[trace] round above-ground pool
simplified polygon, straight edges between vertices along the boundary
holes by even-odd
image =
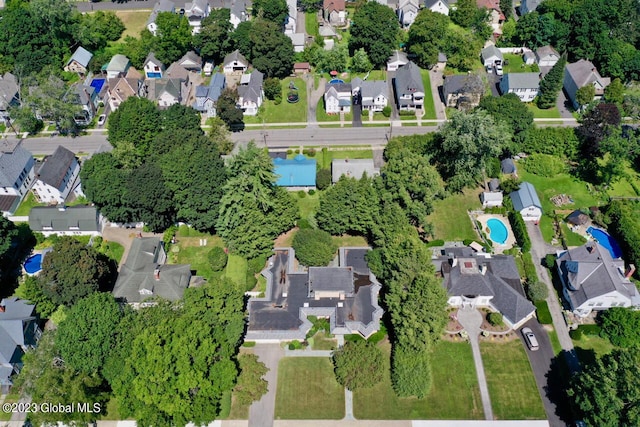
[[[340,84],[344,83],[344,80],[340,79],[337,79],[335,78],[329,81],[330,84]]]
[[[507,241],[508,235],[508,231],[506,227],[502,221],[498,219],[494,218],[487,219],[487,225],[490,230],[490,239],[495,242],[499,244],[503,244]]]
[[[30,275],[38,273],[42,268],[42,254],[36,254],[31,256],[25,261],[24,266],[25,271]]]
[[[593,237],[599,244],[606,248],[614,259],[622,257],[622,251],[618,244],[613,237],[603,230],[592,227],[587,228],[587,233]]]

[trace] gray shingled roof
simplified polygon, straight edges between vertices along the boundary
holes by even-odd
[[[525,73],[507,73],[501,78],[506,81],[507,86],[507,90],[526,89],[538,89],[540,85],[540,74],[536,72],[529,72]]]
[[[257,70],[253,70],[250,75],[248,84],[242,84],[237,87],[238,95],[245,101],[251,101],[257,103],[262,94],[262,89],[264,74]]]
[[[46,157],[44,163],[40,168],[37,178],[44,183],[60,190],[65,176],[69,168],[76,159],[75,154],[64,147],[59,145],[51,156]]]
[[[30,323],[36,319],[34,312],[35,306],[15,297],[0,300],[0,305],[4,307],[4,311],[0,311],[0,364],[10,364],[19,363],[22,353],[20,346],[25,345],[31,345],[35,344],[35,338],[30,331],[25,331],[25,323]]]
[[[153,9],[147,21],[147,25],[154,23],[157,17],[158,13],[163,12],[171,12],[175,11],[175,5],[172,1],[168,0],[160,0],[155,4]]]
[[[482,93],[484,86],[481,79],[478,75],[474,74],[467,75],[454,75],[446,76],[444,80],[443,89],[443,93],[446,100],[449,94],[457,94],[463,92],[463,89],[471,87],[479,88],[481,94]]]
[[[69,65],[72,61],[76,61],[79,64],[86,68],[90,61],[93,56],[93,54],[80,46],[76,50],[72,56],[69,60],[66,65]]]
[[[106,69],[108,71],[112,71],[125,72],[130,64],[129,59],[125,56],[121,54],[115,54],[111,59]]]
[[[396,61],[405,63],[405,65],[408,61],[407,55],[403,51],[395,50],[391,57],[389,58],[387,62],[396,62]]]
[[[0,77],[0,110],[7,110],[9,106],[17,100],[18,93],[18,89],[17,80],[15,76],[8,72],[1,76]]]
[[[449,4],[447,0],[425,0],[424,2],[425,8],[427,8],[429,9],[434,6],[439,2],[442,2],[445,6],[449,7]]]
[[[315,291],[342,291],[346,293],[351,293],[354,291],[353,272],[350,268],[340,267],[309,267],[308,271],[309,289],[310,294]]]
[[[481,50],[481,54],[483,61],[485,61],[490,58],[495,57],[500,58],[498,59],[503,60],[503,55],[499,49],[494,45],[490,45]]]
[[[150,52],[146,58],[144,64],[146,67],[147,63],[151,62],[156,65],[162,70],[165,70],[165,66],[162,62],[157,59],[154,53],[155,52]]]
[[[5,139],[0,145],[0,187],[12,187],[19,179],[19,177],[23,170],[30,171],[35,162],[31,153],[22,147],[19,141],[10,141]]]
[[[198,54],[193,51],[188,51],[181,59],[177,61],[183,67],[188,70],[200,71],[202,67],[202,58]],[[197,65],[190,65],[184,64],[187,62],[192,62]]]
[[[538,59],[539,60],[547,56],[552,55],[556,56],[556,57],[560,58],[560,54],[551,46],[549,45],[545,45],[547,46],[538,47],[540,48],[536,49],[535,54]]]
[[[226,65],[234,61],[237,61],[243,64],[248,65],[248,61],[246,59],[239,51],[240,50],[235,50],[235,51],[225,56],[224,60],[223,61],[223,65],[227,66]]]
[[[420,92],[424,93],[425,91],[419,67],[413,62],[409,61],[406,65],[399,67],[396,73],[395,82],[396,90],[398,91],[398,95]]]
[[[582,59],[574,63],[570,63],[566,64],[566,71],[571,77],[576,84],[578,88],[582,87],[588,84],[591,84],[598,81],[604,86],[610,85],[610,78],[604,78],[600,75],[595,66],[591,61]]]
[[[517,172],[517,169],[515,164],[512,158],[506,158],[501,161],[501,169],[502,173],[507,174],[512,174]]]
[[[522,182],[518,190],[509,194],[510,197],[513,203],[514,208],[516,211],[520,211],[526,208],[533,206],[540,208],[542,211],[542,206],[535,189],[531,183],[527,182]]]
[[[379,169],[375,167],[373,159],[334,159],[331,164],[332,176],[332,181],[337,182],[342,175],[352,178],[359,179],[366,173],[369,178],[379,174]]]
[[[56,206],[50,207],[41,206],[32,208],[29,214],[29,226],[34,231],[40,232],[44,231],[55,232],[69,231],[100,232],[99,213],[95,207],[91,206],[79,206],[66,207],[63,211]]]

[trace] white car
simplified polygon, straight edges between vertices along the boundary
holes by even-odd
[[[495,65],[496,75],[501,76],[503,75],[503,69],[502,65]]]
[[[106,116],[107,115],[103,114],[99,116],[97,124],[99,125],[97,126],[103,126],[106,120]]]
[[[539,345],[536,337],[531,329],[527,327],[526,327],[522,329],[522,334],[525,339],[525,341],[527,345],[531,351],[536,351],[539,349]]]

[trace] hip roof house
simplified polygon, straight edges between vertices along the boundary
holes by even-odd
[[[519,189],[509,195],[512,201],[514,209],[519,212],[525,221],[540,221],[543,211],[542,206],[535,189],[531,183],[527,182],[522,182]]]

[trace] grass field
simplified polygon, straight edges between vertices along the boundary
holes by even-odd
[[[344,389],[336,382],[333,370],[333,366],[329,358],[302,357],[282,358],[279,365],[275,411],[275,419],[342,419],[345,413],[344,396]]]
[[[122,35],[119,41],[123,41],[126,36],[130,36],[138,38],[140,36],[140,32],[146,27],[146,24],[152,10],[118,10],[114,12],[122,21],[125,26],[125,30]]]
[[[467,239],[474,239],[478,237],[475,232],[472,223],[466,211],[470,209],[481,209],[479,198],[480,189],[467,189],[461,194],[455,194],[450,196],[443,200],[438,200],[434,202],[434,212],[428,216],[427,221],[434,225],[434,238],[449,241],[455,241]]]
[[[428,70],[421,69],[420,71],[422,78],[425,91],[424,108],[425,113],[423,119],[427,120],[430,119],[434,120],[438,117],[436,117],[434,102],[431,87],[429,74]]]
[[[586,243],[586,239],[582,236],[570,230],[566,223],[562,221],[561,226],[563,231],[566,239],[567,246],[580,246]]]
[[[379,344],[385,353],[384,377],[383,381],[372,388],[354,391],[354,414],[357,419],[483,419],[483,412],[471,350],[468,343],[455,343],[442,341],[437,344],[432,355],[433,377],[433,383],[431,391],[425,398],[398,398],[392,389],[389,370],[390,352],[390,346],[387,342]]]
[[[111,259],[115,260],[119,264],[121,260],[124,253],[124,248],[121,244],[114,242],[105,242],[103,241],[102,245],[97,250],[102,253]]]
[[[562,346],[559,341],[559,339],[557,333],[554,328],[554,330],[552,330],[548,331],[548,333],[553,350],[555,355],[559,355],[562,351]]]
[[[220,237],[198,232],[183,225],[176,234],[177,244],[173,245],[170,250],[170,259],[172,263],[179,264],[190,264],[192,269],[199,275],[209,279],[220,276],[220,274],[213,271],[208,260],[208,253],[214,246],[224,247],[224,243]],[[200,239],[207,239],[207,246],[200,246]]]
[[[544,119],[557,118],[561,118],[560,112],[558,111],[557,107],[546,109],[541,109],[537,107],[534,103],[526,103],[527,108],[532,112],[535,118]]]
[[[524,65],[523,55],[504,53],[504,58],[505,64],[503,68],[504,73],[512,73],[535,72],[539,72],[539,68],[536,64],[530,65]]]
[[[340,247],[358,247],[369,246],[369,245],[365,238],[361,236],[354,236],[346,234],[341,236],[332,236],[332,240]]]
[[[330,169],[331,167],[332,160],[337,159],[373,159],[373,152],[371,149],[355,150],[351,150],[347,149],[345,150],[328,150],[324,152],[320,150],[316,152],[316,157],[320,166],[325,169]]]
[[[336,349],[337,345],[336,339],[327,337],[325,331],[320,331],[312,337],[308,339],[313,350],[332,350]]]
[[[519,420],[536,419],[545,419],[546,415],[536,384],[529,361],[520,341],[516,340],[508,343],[481,343],[481,351],[495,419],[504,420],[515,419]]]
[[[246,259],[238,255],[230,254],[228,257],[227,265],[224,271],[224,275],[229,279],[238,284],[244,286],[246,282],[247,269],[248,267]]]
[[[307,97],[306,84],[304,80],[300,78],[287,78],[282,81],[282,100],[279,105],[275,105],[275,101],[265,100],[257,116],[246,116],[243,120],[247,124],[264,123],[294,123],[307,121]],[[294,104],[287,102],[287,95],[289,91],[289,85],[292,80],[299,96],[299,101]]]
[[[38,203],[33,193],[29,191],[26,196],[16,210],[13,216],[28,216],[32,207],[39,206],[47,206],[43,203]]]

